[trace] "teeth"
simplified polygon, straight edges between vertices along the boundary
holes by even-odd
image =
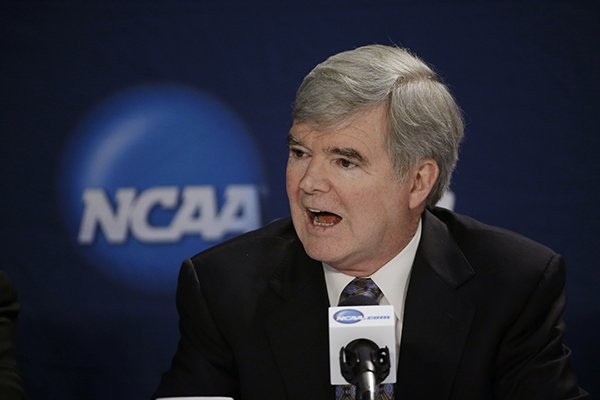
[[[313,219],[313,223],[315,226],[326,227],[330,227],[334,225],[334,223],[322,223],[318,221],[318,217],[316,217]]]
[[[313,213],[313,217],[312,221],[313,225],[321,227],[330,227],[335,225],[335,223],[330,223],[320,222],[320,216],[319,214],[323,213],[323,211],[317,209],[307,208],[307,212],[308,210],[312,215]]]
[[[320,222],[320,219],[318,215],[315,215],[313,218],[313,225],[321,227],[330,227],[336,224],[333,223],[328,223]]]

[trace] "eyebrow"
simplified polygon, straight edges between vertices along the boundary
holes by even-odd
[[[335,154],[358,162],[362,164],[368,164],[368,160],[359,152],[353,148],[342,148],[335,147],[331,148],[327,148],[326,151],[332,154]]]
[[[291,134],[288,134],[287,138],[287,142],[288,146],[296,145],[303,146],[303,144],[301,140],[295,137]]]
[[[360,152],[353,148],[349,148],[343,147],[344,148],[336,147],[325,148],[326,152],[331,154],[338,155],[363,164],[368,165],[369,163],[368,161]],[[291,134],[288,134],[287,140],[288,146],[305,146],[302,141]]]

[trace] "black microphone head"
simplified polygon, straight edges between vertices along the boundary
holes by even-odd
[[[356,295],[354,296],[350,296],[341,302],[340,301],[339,306],[376,306],[380,304],[373,298],[368,296],[362,295]]]

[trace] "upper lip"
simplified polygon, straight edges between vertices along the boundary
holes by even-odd
[[[320,207],[307,206],[304,206],[304,209],[311,212],[326,212],[328,211],[324,208]]]
[[[341,217],[340,215],[334,212],[323,208],[317,207],[304,207],[307,212],[314,213],[328,213],[337,215]]]

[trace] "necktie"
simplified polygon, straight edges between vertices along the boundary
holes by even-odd
[[[378,304],[383,295],[379,287],[369,278],[361,278],[359,277],[354,279],[345,287],[340,296],[339,305],[354,304]],[[356,391],[356,387],[352,385],[340,385],[336,387],[336,400],[355,400]],[[379,384],[378,389],[377,400],[393,400],[393,384]]]
[[[380,289],[371,278],[361,278],[359,277],[354,279],[345,287],[340,296],[339,305],[345,305],[350,300],[350,304],[354,305],[358,304],[378,304],[383,295]],[[358,300],[361,298],[365,300]]]

